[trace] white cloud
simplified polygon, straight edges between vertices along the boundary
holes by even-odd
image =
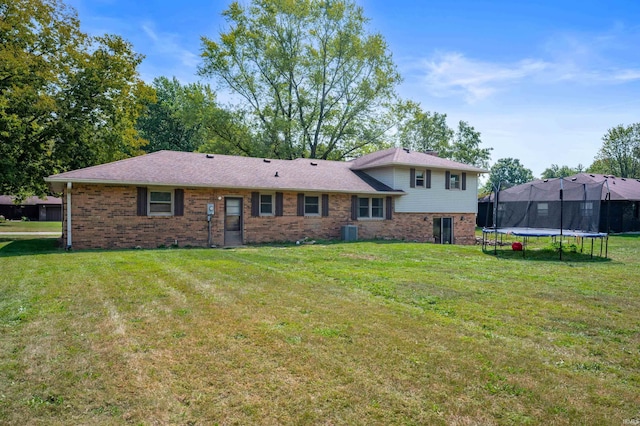
[[[194,74],[201,58],[196,54],[181,45],[180,36],[173,33],[157,31],[153,22],[146,21],[141,24],[143,30],[151,42],[151,50],[160,57],[164,57],[167,64],[173,63],[174,65],[190,71]]]
[[[423,62],[427,72],[424,79],[430,91],[437,96],[446,96],[454,94],[462,94],[469,104],[484,99],[503,89],[507,85],[530,77],[540,73],[549,67],[549,64],[543,61],[526,59],[512,64],[502,64],[470,59],[460,53],[453,52],[436,55],[433,59]]]
[[[631,41],[640,41],[640,34],[637,30],[616,27],[611,31],[600,34],[588,34],[566,33],[553,35],[534,53],[524,53],[522,59],[506,62],[495,62],[471,57],[459,52],[439,52],[428,58],[413,62],[406,67],[413,75],[417,72],[422,74],[421,81],[425,88],[433,97],[462,97],[466,103],[471,104],[484,100],[516,87],[520,90],[531,90],[534,86],[538,88],[570,84],[589,86],[606,85],[619,85],[640,81],[640,62],[637,58],[635,45]]]

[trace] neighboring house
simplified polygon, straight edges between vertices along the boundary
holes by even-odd
[[[9,220],[19,220],[25,218],[32,221],[61,221],[62,217],[62,202],[60,198],[50,196],[43,199],[34,196],[28,197],[19,204],[15,204],[13,196],[0,195],[0,214]]]
[[[619,178],[609,175],[580,173],[564,179],[585,184],[606,181],[606,185],[603,186],[600,207],[599,232],[610,232],[614,233],[625,232],[640,232],[640,180],[631,178]],[[494,194],[478,199],[478,208],[477,225],[484,227],[493,227],[493,204]],[[504,191],[515,193],[530,184],[524,184],[510,188]],[[610,201],[607,201],[607,193],[610,193]]]
[[[377,239],[381,238],[440,243],[474,244],[478,175],[486,170],[440,158],[434,155],[394,148],[369,154],[349,162],[308,159],[282,160],[181,152],[163,151],[51,176],[46,179],[54,192],[62,192],[65,211],[63,219],[63,244],[77,248],[108,248],[153,247],[176,244],[180,246],[231,246],[252,243],[295,241],[305,238],[316,239]]]

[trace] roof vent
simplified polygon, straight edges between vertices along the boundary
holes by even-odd
[[[275,177],[279,177],[279,174],[277,170],[275,173]]]
[[[576,181],[577,179],[577,177],[573,177],[572,179],[571,177],[571,181]]]
[[[265,163],[269,163],[272,161],[268,159],[263,159],[263,162]]]
[[[625,178],[621,178],[622,181],[626,181],[626,179]]]
[[[595,175],[591,174],[589,175],[594,178],[595,178]]]
[[[316,162],[311,162],[310,164],[313,166],[317,166],[319,164]]]
[[[206,154],[206,158],[212,159],[213,157],[214,159],[214,155],[212,154]]]
[[[544,179],[543,182],[546,182],[544,183],[548,182],[549,179]]]
[[[403,148],[404,151],[408,153],[410,152],[410,149],[408,148]]]

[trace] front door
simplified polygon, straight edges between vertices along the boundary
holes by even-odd
[[[434,242],[438,244],[452,244],[453,240],[452,223],[452,218],[435,218],[433,222],[433,230]]]
[[[224,240],[224,246],[238,246],[243,244],[242,227],[243,218],[242,215],[242,198],[229,198],[225,198]]]

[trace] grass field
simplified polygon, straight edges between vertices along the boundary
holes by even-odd
[[[58,232],[62,233],[62,227],[61,222],[32,221],[31,221],[5,221],[0,223],[0,233],[5,232]]]
[[[640,236],[610,238],[610,259],[591,261],[575,253],[569,263],[545,252],[527,258],[505,251],[497,257],[483,253],[479,247],[377,242],[279,247],[254,247],[226,250],[186,249],[63,252],[55,247],[55,239],[0,241],[0,424],[505,424],[639,424],[640,415]]]

